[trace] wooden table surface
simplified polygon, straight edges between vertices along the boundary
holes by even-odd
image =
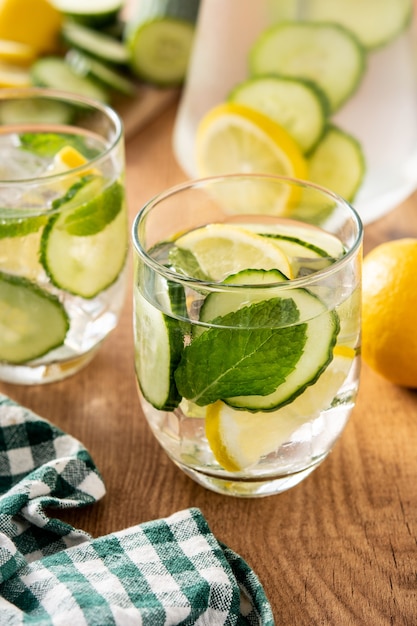
[[[101,501],[84,509],[68,512],[64,519],[96,537],[193,506],[201,509],[216,537],[240,554],[257,573],[272,604],[277,626],[352,626],[417,625],[417,392],[395,387],[363,365],[358,402],[346,429],[330,455],[319,468],[298,486],[278,496],[252,500],[241,500],[209,492],[181,473],[166,456],[153,437],[141,413],[134,378],[133,363],[131,290],[130,289],[120,324],[104,344],[96,357],[84,370],[64,381],[43,386],[26,387],[0,383],[0,391],[28,407],[80,440],[90,451],[106,483],[108,493]],[[186,178],[173,158],[171,140],[176,105],[175,101],[164,113],[127,142],[127,186],[131,218],[150,196]],[[417,234],[417,193],[388,215],[365,229],[365,252],[384,240]]]

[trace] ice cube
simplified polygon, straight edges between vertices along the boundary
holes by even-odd
[[[48,163],[44,158],[18,147],[0,145],[0,181],[15,181],[35,178],[42,175],[46,170]]]

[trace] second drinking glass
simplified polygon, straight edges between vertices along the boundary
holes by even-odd
[[[91,360],[104,339],[117,323],[125,295],[128,224],[125,197],[125,172],[122,122],[112,109],[84,98],[42,89],[0,90],[0,380],[23,384],[45,383],[60,379],[74,373]]]

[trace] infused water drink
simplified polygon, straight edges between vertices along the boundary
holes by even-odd
[[[95,103],[41,90],[25,93],[24,97],[4,89],[0,102],[0,380],[25,384],[50,382],[68,376],[90,361],[101,343],[117,323],[125,294],[127,243],[127,214],[125,198],[123,139],[120,120],[113,111]]]
[[[323,461],[342,432],[355,403],[359,376],[361,224],[354,211],[341,199],[306,183],[264,176],[239,176],[207,179],[172,189],[151,201],[136,218],[133,233],[135,248],[135,365],[143,411],[156,438],[174,462],[197,482],[220,493],[248,497],[276,494],[298,483]],[[317,216],[318,202],[322,207],[320,227],[309,223],[308,214]],[[294,207],[306,220],[290,219]]]

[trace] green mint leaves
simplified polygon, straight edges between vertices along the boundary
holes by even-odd
[[[185,348],[180,362],[175,372],[175,380],[179,394],[201,406],[212,403],[219,399],[242,395],[266,395],[272,393],[287,377],[295,368],[302,354],[307,336],[307,324],[289,325],[283,328],[273,328],[273,320],[280,320],[280,324],[295,324],[299,318],[299,312],[293,299],[272,298],[251,305],[213,320],[216,325],[205,330]]]
[[[169,259],[176,272],[186,276],[193,277],[199,280],[210,281],[210,277],[205,274],[201,268],[194,254],[190,251],[183,248],[179,248],[178,246],[174,246],[169,253]]]
[[[20,135],[20,140],[22,147],[38,155],[51,158],[63,148],[69,146],[73,147],[87,158],[91,159],[98,155],[99,151],[94,148],[89,148],[81,137],[65,133],[32,133],[28,132]]]

